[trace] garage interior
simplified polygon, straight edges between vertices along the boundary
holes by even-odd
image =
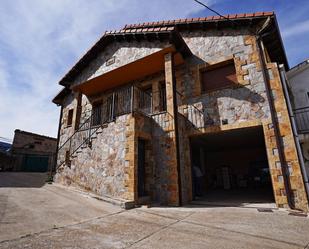
[[[255,127],[251,128],[245,128],[200,135],[191,138],[191,152],[192,180],[193,198],[195,202],[205,202],[205,204],[211,204],[227,206],[242,206],[250,204],[264,204],[275,205],[271,180],[267,157],[263,131],[263,127]]]

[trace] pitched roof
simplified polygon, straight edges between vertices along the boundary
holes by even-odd
[[[173,26],[183,24],[188,24],[206,22],[211,22],[223,20],[224,21],[229,20],[233,21],[234,20],[241,20],[255,18],[262,18],[275,15],[273,11],[269,12],[264,12],[248,13],[236,14],[232,14],[221,16],[213,16],[194,18],[179,19],[163,21],[151,22],[142,23],[134,24],[129,24],[124,26],[123,30],[142,28],[156,27],[160,27]]]
[[[69,86],[74,79],[97,55],[101,51],[109,44],[113,41],[146,39],[155,37],[161,39],[159,36],[163,34],[173,33],[177,33],[178,31],[190,29],[199,29],[225,27],[234,27],[237,25],[251,26],[259,24],[261,20],[263,20],[269,17],[272,18],[272,30],[268,36],[264,38],[266,48],[269,44],[270,49],[269,50],[271,59],[280,63],[284,63],[288,69],[288,64],[277,23],[274,12],[257,12],[255,13],[231,14],[223,17],[217,16],[213,16],[197,18],[191,18],[154,22],[141,23],[126,25],[122,30],[107,31],[79,60],[72,68],[59,82],[60,85]]]
[[[57,140],[57,138],[52,137],[44,135],[42,135],[30,132],[17,129],[14,131],[16,136],[16,132],[17,133],[28,135],[34,137],[42,138],[52,140]],[[14,145],[14,141],[13,139],[13,143]],[[14,137],[15,139],[15,136]]]
[[[307,59],[296,65],[287,72],[287,74],[291,77],[295,75],[296,73],[301,71],[305,69],[306,68],[308,68],[309,63],[309,59]]]
[[[66,86],[70,85],[70,81],[84,68],[89,64],[91,60],[95,58],[99,52],[103,50],[107,45],[115,41],[148,40],[148,41],[155,40],[161,40],[159,41],[167,40],[171,43],[173,43],[177,46],[178,43],[180,49],[184,49],[185,54],[191,54],[186,45],[182,39],[182,38],[178,32],[176,27],[159,27],[157,28],[147,28],[132,30],[122,30],[106,31],[105,33],[91,49],[87,51],[87,52],[59,82],[60,85]]]

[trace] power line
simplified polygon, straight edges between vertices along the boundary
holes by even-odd
[[[205,7],[206,8],[210,11],[223,18],[224,19],[225,19],[233,23],[234,25],[234,21],[233,21],[225,16],[220,14],[220,13],[209,7],[205,4],[197,0],[192,0],[199,4]]]

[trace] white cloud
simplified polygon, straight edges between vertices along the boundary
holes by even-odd
[[[16,128],[52,136],[56,136],[58,124],[59,110],[51,101],[52,97],[59,91],[58,81],[86,50],[103,34],[105,30],[118,29],[127,23],[142,22],[185,17],[190,13],[201,9],[194,1],[181,0],[172,0],[168,1],[162,0],[147,1],[139,0],[121,0],[117,1],[107,0],[86,1],[80,0],[13,0],[2,0],[0,8],[0,136],[12,138]]]
[[[304,35],[305,33],[309,31],[309,20],[304,21],[298,22],[291,26],[289,26],[286,28],[284,28],[282,34],[284,38],[288,38],[292,36],[300,35]]]
[[[3,60],[2,62],[0,59],[0,92],[5,91],[3,90],[7,87],[8,81],[8,73],[6,69],[7,67]]]

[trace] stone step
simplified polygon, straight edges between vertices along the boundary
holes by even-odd
[[[55,183],[53,184],[57,184],[56,185],[64,188],[68,188],[71,190],[88,196],[95,199],[109,203],[115,205],[119,206],[124,209],[130,209],[135,208],[135,204],[134,201],[130,201],[122,199],[115,198],[107,196],[100,196],[94,193],[90,192],[87,191],[78,187],[66,187],[62,185]]]
[[[124,209],[131,209],[135,207],[135,205],[134,201],[129,201],[120,199],[116,199],[111,197],[105,196],[100,196],[93,194],[91,194],[92,197],[98,200],[104,201],[112,204],[115,205],[119,206]]]

